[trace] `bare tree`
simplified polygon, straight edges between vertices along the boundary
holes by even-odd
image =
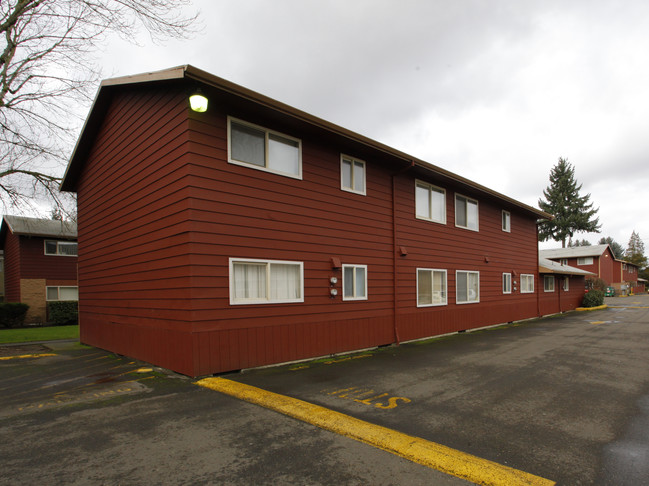
[[[5,210],[10,207],[30,204],[34,198],[47,197],[60,209],[64,203],[58,189],[65,163],[73,142],[74,130],[79,126],[79,111],[74,108],[80,104],[87,105],[101,74],[92,56],[109,36],[115,34],[132,41],[143,27],[155,42],[170,38],[186,38],[193,34],[197,16],[182,13],[191,0],[0,0],[0,7],[0,104],[0,195]]]

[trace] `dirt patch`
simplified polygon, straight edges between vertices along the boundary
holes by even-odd
[[[36,354],[46,352],[50,352],[51,348],[41,344],[20,344],[16,345],[0,345],[0,357],[4,357],[17,356],[29,354]]]

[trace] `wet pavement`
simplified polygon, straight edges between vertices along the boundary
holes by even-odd
[[[649,295],[606,299],[611,309],[572,313],[343,356],[231,374],[226,378],[292,397],[568,485],[649,485]],[[468,484],[463,481],[265,409],[193,385],[193,380],[149,365],[73,343],[45,344],[47,356],[0,361],[0,454],[4,461],[0,483],[124,484]]]

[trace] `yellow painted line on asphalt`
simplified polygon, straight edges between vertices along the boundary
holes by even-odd
[[[0,361],[3,360],[19,359],[28,358],[38,358],[43,357],[56,356],[56,354],[54,353],[42,353],[38,354],[34,354],[18,355],[14,356],[0,357]]]
[[[499,486],[529,485],[534,486],[556,485],[555,482],[453,449],[445,446],[380,426],[313,404],[227,379],[215,377],[198,380],[196,384],[278,412],[294,418],[381,449],[414,462],[480,485]]]

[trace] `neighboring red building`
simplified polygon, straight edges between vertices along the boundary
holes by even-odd
[[[594,277],[593,273],[566,265],[541,257],[539,264],[540,279],[539,290],[539,315],[548,315],[573,310],[581,306],[584,297],[585,281],[586,277]]]
[[[6,302],[21,302],[29,305],[25,323],[43,323],[47,321],[47,301],[78,300],[77,279],[77,231],[74,223],[14,216],[4,216],[0,230],[0,246],[4,251],[4,285]]]
[[[539,312],[537,220],[551,216],[431,164],[192,67],[186,66],[103,82],[66,172],[61,189],[78,193],[80,313],[81,341],[196,376],[383,345],[537,316]],[[191,111],[187,97],[199,88],[209,101],[206,112]]]
[[[602,245],[584,246],[544,250],[540,252],[541,257],[545,258],[584,270],[593,273],[595,278],[601,278],[607,285],[615,288],[618,294],[626,295],[631,292],[640,292],[645,290],[642,282],[638,282],[638,267],[630,263],[622,260],[616,259],[609,245]]]

